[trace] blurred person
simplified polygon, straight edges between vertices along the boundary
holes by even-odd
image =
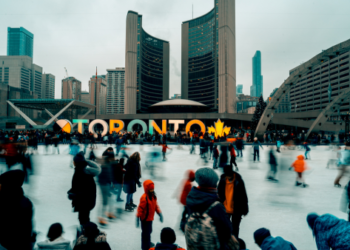
[[[141,231],[142,229],[141,238],[141,250],[148,250],[155,245],[151,242],[152,224],[154,219],[155,212],[159,215],[161,221],[163,224],[163,216],[158,204],[157,199],[154,188],[154,183],[150,180],[146,180],[143,184],[144,190],[144,194],[141,196],[139,205],[137,209],[136,222],[136,227],[138,227],[141,220]]]
[[[190,139],[191,145],[190,154],[195,154],[195,140],[192,135]]]
[[[25,175],[22,170],[11,170],[0,175],[0,245],[0,249],[15,250],[32,250],[35,242],[36,234],[33,230],[33,204],[24,194],[22,187],[24,181]]]
[[[192,170],[187,170],[185,174],[186,179],[184,180],[182,192],[180,198],[180,203],[184,206],[184,210],[182,214],[182,217],[180,225],[180,229],[184,232],[185,228],[185,225],[187,221],[187,217],[189,216],[189,212],[187,207],[186,204],[187,197],[192,188],[192,183],[195,179],[195,172]]]
[[[116,141],[116,156],[118,156],[121,149],[121,147],[123,143],[123,140],[121,135]]]
[[[269,230],[265,228],[260,228],[254,232],[254,239],[256,244],[263,250],[297,250],[295,246],[292,243],[285,240],[281,237],[272,237]]]
[[[236,153],[233,145],[231,144],[229,145],[230,159],[230,164],[231,166],[235,165],[236,169],[237,172],[239,170],[236,163]]]
[[[72,141],[70,145],[69,152],[70,156],[71,154],[72,159],[70,163],[70,167],[73,168],[73,160],[75,156],[79,153],[80,148],[78,144],[78,141],[74,139],[72,139]]]
[[[228,156],[227,153],[228,149],[227,146],[223,146],[223,144],[220,148],[221,152],[219,162],[219,167],[223,168],[223,167],[227,165],[228,160]]]
[[[215,171],[210,168],[199,168],[195,174],[195,179],[199,186],[197,187],[193,187],[187,197],[186,203],[190,216],[186,224],[185,231],[185,236],[188,249],[193,249],[197,250],[204,249],[216,249],[225,250],[232,238],[232,225],[226,213],[225,207],[219,200],[216,188],[219,178]],[[208,228],[206,225],[200,224],[202,216],[205,216],[212,227]],[[204,236],[210,243],[203,241]],[[199,229],[206,229],[205,232]]]
[[[110,200],[111,194],[110,194],[113,181],[113,178],[112,165],[115,159],[114,158],[114,153],[113,148],[109,147],[105,151],[102,155],[103,159],[103,163],[101,166],[101,172],[98,176],[98,182],[100,186],[102,197],[102,202],[101,211],[100,215],[98,219],[99,220],[99,224],[103,226],[107,225],[109,223],[104,219],[106,218],[111,219],[115,219],[116,217],[113,213],[113,206]]]
[[[246,245],[244,241],[240,238],[237,239],[239,243],[239,250],[247,250],[249,249],[246,249]]]
[[[256,159],[259,161],[260,161],[259,158],[259,154],[260,146],[263,150],[263,148],[260,142],[256,136],[254,139],[254,141],[252,145],[254,150],[254,161],[255,163]]]
[[[280,149],[283,144],[283,143],[279,137],[276,143],[277,147],[277,150],[275,150],[279,153],[280,153]]]
[[[123,189],[126,194],[127,194],[126,199],[125,211],[131,212],[135,211],[133,210],[138,206],[133,203],[133,195],[136,191],[136,186],[137,184],[140,189],[142,185],[140,181],[141,176],[141,172],[140,163],[141,158],[140,153],[136,152],[131,155],[126,164],[125,167],[126,170],[124,178],[124,184]]]
[[[350,164],[350,141],[347,141],[345,145],[345,146],[344,150],[341,150],[340,153],[339,164],[338,162],[339,169],[339,173],[334,182],[334,186],[337,187],[341,187],[340,181],[341,179],[344,175],[346,171]]]
[[[170,150],[172,149],[168,147],[167,144],[163,144],[162,147],[163,161],[166,161],[166,153],[167,149],[171,149]]]
[[[232,227],[232,233],[237,239],[239,235],[239,227],[241,222],[242,216],[246,216],[249,212],[248,201],[247,195],[244,182],[241,176],[237,172],[233,171],[231,165],[226,165],[224,168],[224,173],[221,177],[218,186],[218,195],[220,202],[224,205],[228,218],[231,219]]]
[[[175,244],[174,244],[176,240],[176,236],[174,230],[168,227],[162,229],[160,237],[161,241],[161,243],[157,243],[155,247],[153,248],[148,249],[150,250],[186,250],[182,248]]]
[[[48,250],[52,249],[67,250],[72,250],[70,241],[63,238],[62,234],[64,233],[62,225],[59,223],[55,223],[50,226],[47,236],[48,239],[44,241],[36,243],[38,247],[37,250]]]
[[[59,149],[59,145],[58,147],[59,142],[59,138],[58,136],[60,135],[56,134],[52,139],[52,143],[54,144],[53,153],[54,154],[56,150],[58,155],[59,153],[60,155]]]
[[[17,145],[16,144],[13,137],[10,137],[8,142],[4,145],[5,154],[4,154],[6,162],[8,169],[9,171],[11,167],[17,163],[18,153]]]
[[[217,145],[214,145],[213,148],[213,169],[217,169],[218,168],[217,166],[218,164],[219,152],[217,148]]]
[[[305,183],[305,182],[303,178],[303,173],[307,168],[306,162],[304,161],[304,157],[303,155],[299,155],[298,157],[297,155],[297,160],[294,161],[290,168],[290,169],[294,168],[294,170],[297,174],[296,182],[295,186],[300,186],[301,184],[304,188],[309,186]]]
[[[318,250],[326,250],[324,249],[341,250],[350,249],[350,224],[348,221],[340,219],[330,214],[326,214],[321,216],[315,213],[310,213],[307,217],[307,222],[312,232],[315,239]]]
[[[118,163],[114,163],[113,166],[113,182],[116,193],[117,199],[116,201],[119,202],[123,202],[125,201],[121,199],[121,192],[123,188],[124,179],[124,175],[126,171],[124,167],[124,158],[121,158]]]
[[[72,207],[74,208],[74,212],[78,212],[78,217],[80,225],[84,225],[90,221],[90,211],[95,207],[96,201],[96,185],[94,177],[99,175],[102,169],[95,163],[93,161],[85,160],[83,151],[74,156],[73,162],[75,169],[74,174],[72,180],[72,186],[68,193],[68,197],[72,202]]]
[[[46,153],[47,155],[49,151],[49,147],[51,146],[51,141],[50,134],[47,132],[46,131],[45,138],[45,147]]]
[[[267,179],[273,181],[277,182],[278,180],[274,177],[276,177],[277,169],[277,162],[276,158],[274,154],[273,147],[270,148],[269,157],[270,171],[268,172]]]
[[[243,153],[242,153],[244,146],[243,141],[240,135],[238,135],[238,137],[235,143],[235,144],[237,151],[237,157],[243,157]]]
[[[83,230],[82,235],[79,236],[77,240],[73,249],[74,250],[111,250],[111,249],[107,241],[107,237],[106,233],[99,231],[99,230],[96,224],[92,222],[88,222],[84,227]]]
[[[307,143],[308,142],[304,142],[305,154],[305,159],[308,160],[306,159],[311,159],[309,154],[310,154],[311,149],[310,148]]]

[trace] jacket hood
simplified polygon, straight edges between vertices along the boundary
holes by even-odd
[[[324,230],[328,230],[336,226],[341,220],[334,216],[329,214],[325,214],[325,215],[318,217],[315,221],[314,225],[314,229],[321,226],[323,229]]]
[[[280,237],[277,237],[275,238],[271,236],[268,236],[263,242],[261,246],[261,249],[264,250],[288,250],[293,249],[295,248],[291,248],[291,243],[287,241]]]
[[[47,240],[42,242],[38,242],[37,244],[38,246],[38,250],[43,249],[65,249],[70,245],[70,241],[65,239],[61,237],[59,237],[59,238],[51,242]]]
[[[187,198],[186,202],[187,206],[191,211],[192,212],[197,212],[202,213],[214,202],[219,200],[218,197],[217,193],[210,193],[203,191],[199,190],[197,187],[193,187],[190,192]]]
[[[304,160],[304,156],[302,155],[300,155],[296,157],[298,158],[296,159],[300,160]]]
[[[149,192],[149,190],[154,189],[154,185],[153,181],[149,180],[147,180],[143,182],[144,192],[145,190],[146,196]]]
[[[195,180],[195,172],[192,170],[188,170],[187,172],[188,180],[192,181],[191,182]]]

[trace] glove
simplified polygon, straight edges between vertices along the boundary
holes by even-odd
[[[159,214],[160,220],[160,222],[163,223],[164,219],[162,213]]]
[[[139,182],[138,185],[139,188],[143,187],[142,186],[141,182]]]
[[[290,167],[289,170],[290,172],[292,169],[292,167]]]
[[[140,218],[136,217],[136,228],[139,228],[139,219]]]

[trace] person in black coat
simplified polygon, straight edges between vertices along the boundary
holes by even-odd
[[[68,197],[72,202],[72,207],[74,208],[74,212],[78,212],[80,214],[78,216],[80,224],[83,225],[90,221],[90,211],[95,207],[96,201],[96,185],[94,177],[100,174],[101,168],[95,163],[91,161],[85,160],[83,152],[79,152],[74,158],[73,161],[75,168],[75,170],[72,181],[72,188],[68,192]]]
[[[35,235],[33,232],[33,203],[26,197],[24,195],[22,188],[25,176],[24,172],[21,170],[12,170],[4,173],[0,177],[0,249],[4,248],[8,250],[27,250],[32,249],[35,242]]]
[[[237,151],[237,157],[243,157],[243,153],[242,152],[244,145],[243,146],[243,141],[240,135],[239,136],[236,141],[235,144]]]
[[[196,212],[202,214],[215,202],[219,201],[216,187],[219,178],[214,170],[210,168],[201,168],[196,171],[195,175],[195,179],[199,186],[197,187],[193,187],[187,197],[186,202],[187,207],[189,211],[189,215]],[[231,238],[232,227],[229,219],[226,213],[225,207],[220,203],[211,208],[208,214],[213,220],[216,228],[217,234],[220,244],[220,250],[226,249],[227,244]]]
[[[136,191],[136,183],[141,189],[140,177],[141,179],[141,173],[140,162],[141,158],[139,153],[137,152],[136,152],[130,156],[125,166],[126,172],[124,178],[124,184],[123,189],[126,194],[127,194],[126,199],[126,203],[125,210],[129,212],[131,212],[138,206],[133,203],[133,195]]]
[[[224,174],[221,176],[218,187],[218,194],[220,201],[224,204],[228,217],[232,219],[232,227],[233,229],[232,234],[238,238],[239,234],[239,227],[242,217],[247,215],[249,211],[248,204],[248,200],[245,187],[244,182],[241,176],[237,172],[233,171],[231,165],[226,165],[224,168]],[[230,198],[225,196],[229,193],[233,195]]]

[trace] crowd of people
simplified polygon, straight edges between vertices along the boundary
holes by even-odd
[[[106,135],[107,139],[98,135],[97,140],[106,141],[111,145],[115,144],[115,148],[107,146],[101,156],[93,156],[93,151],[96,138],[90,133],[81,134],[77,133],[69,134],[62,132],[47,132],[34,131],[7,133],[0,131],[1,148],[0,153],[8,168],[6,172],[0,175],[0,249],[63,249],[67,250],[102,249],[111,249],[108,243],[106,233],[99,230],[118,217],[112,205],[111,193],[116,194],[116,202],[125,203],[125,212],[136,212],[135,221],[136,227],[141,229],[141,241],[140,248],[144,250],[153,249],[157,250],[180,249],[207,250],[211,249],[234,250],[247,249],[244,240],[240,238],[240,224],[249,211],[248,197],[243,178],[240,174],[236,158],[243,156],[246,135],[238,133],[234,142],[230,143],[213,137],[211,134],[191,133],[190,137],[191,153],[196,153],[193,149],[198,141],[201,158],[207,163],[209,159],[213,159],[213,166],[200,168],[196,171],[188,170],[182,186],[179,201],[183,206],[180,228],[185,235],[186,246],[179,247],[176,243],[176,235],[174,230],[167,227],[162,229],[160,237],[161,243],[153,244],[151,238],[155,214],[162,223],[165,217],[175,215],[164,215],[158,203],[155,184],[151,179],[141,182],[141,156],[138,151],[129,155],[124,151],[125,145],[140,138],[141,133],[123,133]],[[46,148],[52,143],[56,152],[60,153],[57,145],[59,141],[69,143],[74,171],[70,188],[67,193],[73,209],[78,215],[79,225],[75,241],[71,242],[63,237],[64,229],[60,223],[53,223],[48,230],[46,241],[36,243],[36,233],[34,229],[34,205],[24,194],[22,187],[32,169],[29,155],[37,150],[38,143],[43,142]],[[315,238],[318,249],[330,249],[337,250],[350,249],[350,213],[348,222],[329,214],[319,215],[312,213],[307,216],[306,220]],[[279,236],[273,237],[268,229],[260,228],[255,231],[253,237],[256,244],[263,250],[282,250],[297,249],[292,243]],[[296,173],[296,186],[307,187],[302,173],[307,169],[306,161],[310,149],[307,144],[303,144],[306,156],[300,155],[290,166]],[[269,163],[271,168],[266,179],[276,181],[277,162],[274,151],[280,152],[280,148],[284,141],[278,138],[276,145],[269,153]],[[155,145],[155,141],[162,146],[163,160],[166,160],[167,144],[168,135],[142,135]],[[97,181],[102,198],[102,203],[99,211],[98,225],[90,220],[90,213],[95,208],[98,189],[96,183]],[[350,165],[350,142],[346,142],[345,149],[339,152],[339,165],[343,167]],[[251,145],[255,162],[259,162],[259,150],[264,147],[255,137]],[[139,201],[134,201],[133,195],[142,185],[144,192]],[[11,170],[16,163],[22,163],[23,170]],[[177,138],[178,143],[185,143],[186,136]],[[86,149],[89,145],[91,149],[90,156],[86,158]],[[219,168],[223,171],[220,177],[215,170]],[[126,195],[126,201],[120,198],[123,191]],[[350,201],[350,182],[348,188],[348,198]],[[84,144],[84,150],[80,151],[80,143]]]

